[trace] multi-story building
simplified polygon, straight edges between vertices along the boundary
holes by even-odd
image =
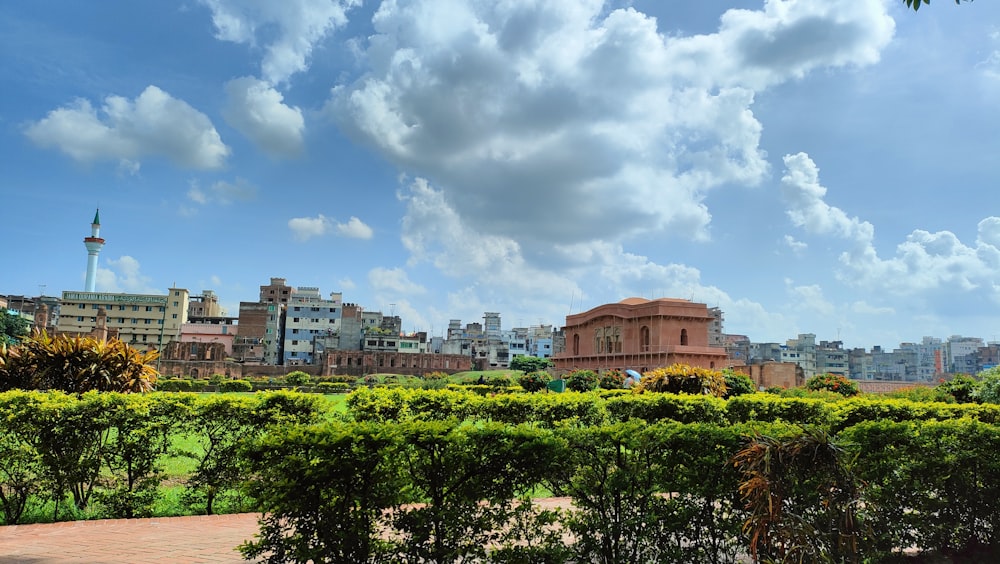
[[[557,370],[588,369],[592,370],[615,369],[633,369],[644,371],[658,367],[681,363],[708,368],[721,368],[727,364],[725,348],[709,346],[709,328],[715,318],[710,314],[706,305],[680,299],[661,298],[653,300],[641,298],[628,298],[617,303],[601,305],[583,313],[567,316],[565,330],[567,342],[567,350],[552,357]]]
[[[314,364],[317,338],[339,333],[343,305],[341,292],[331,293],[329,301],[322,299],[318,287],[298,287],[287,304],[283,337],[283,365],[295,365]]]
[[[218,299],[218,296],[211,290],[204,290],[200,296],[190,296],[188,314],[190,318],[217,318],[225,316]]]
[[[709,313],[712,316],[713,320],[709,327],[709,346],[718,347],[725,347],[725,341],[723,335],[724,314],[721,309],[717,307],[707,309]]]
[[[845,377],[850,377],[849,353],[841,347],[843,346],[842,341],[821,341],[819,346],[815,348],[816,360],[816,374],[833,374]]]
[[[797,339],[788,339],[785,345],[781,350],[780,362],[789,362],[799,365],[803,370],[804,376],[807,380],[817,374],[816,355],[816,335],[811,334],[799,334]]]
[[[974,374],[978,371],[976,364],[978,350],[984,346],[984,342],[982,338],[968,337],[964,337],[955,335],[948,338],[946,345],[947,365],[950,372],[954,374]]]
[[[169,288],[167,295],[90,292],[62,292],[62,311],[57,328],[58,333],[76,335],[91,334],[98,326],[98,315],[101,310],[105,313],[107,329],[117,334],[119,339],[134,346],[160,349],[169,342],[179,339],[182,325],[187,322],[189,296],[187,289]]]

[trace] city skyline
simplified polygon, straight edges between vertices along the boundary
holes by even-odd
[[[564,325],[566,315],[634,296],[685,298],[724,310],[726,333],[747,335],[756,342],[782,342],[802,332],[864,348],[962,334],[995,341],[1000,287],[1000,218],[982,198],[996,182],[996,131],[1000,129],[1000,33],[997,4],[936,2],[917,13],[892,0],[522,2],[498,5],[428,0],[409,3],[301,0],[274,5],[207,0],[176,5],[141,5],[120,1],[78,6],[45,1],[0,6],[0,89],[0,144],[6,215],[4,292],[27,295],[84,289],[88,263],[82,242],[97,207],[104,241],[95,279],[98,292],[161,293],[172,286],[215,291],[232,313],[272,276],[342,294],[367,307],[400,315],[407,331],[443,332],[449,319],[478,319],[484,311],[499,311],[514,325]]]

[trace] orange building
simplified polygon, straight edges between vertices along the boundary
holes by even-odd
[[[556,371],[580,369],[598,370],[613,369],[633,369],[641,372],[678,363],[707,368],[722,368],[726,366],[727,354],[725,348],[709,346],[709,329],[715,318],[709,311],[706,305],[681,299],[661,298],[653,300],[632,297],[617,303],[601,305],[583,313],[567,316],[564,331],[566,342],[565,350],[553,357]]]

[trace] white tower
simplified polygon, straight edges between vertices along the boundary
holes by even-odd
[[[96,287],[96,279],[98,256],[105,243],[104,239],[99,237],[100,226],[99,213],[99,208],[95,213],[94,219],[91,228],[91,236],[83,239],[88,252],[87,275],[86,273],[85,291],[90,292],[94,292]]]

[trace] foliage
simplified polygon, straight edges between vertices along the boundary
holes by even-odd
[[[750,553],[755,560],[790,562],[844,561],[857,562],[861,550],[860,541],[864,534],[858,512],[861,496],[861,482],[851,471],[848,464],[849,456],[842,445],[819,428],[809,428],[791,437],[781,438],[758,435],[734,457],[733,462],[743,475],[739,490],[746,502],[750,515],[743,528],[749,538]]]
[[[517,380],[519,385],[527,392],[536,392],[545,390],[548,383],[551,379],[550,375],[544,371],[532,371],[520,376]]]
[[[300,386],[307,385],[311,380],[311,376],[306,372],[296,370],[298,371],[293,371],[284,376],[285,382],[294,386]]]
[[[913,385],[899,388],[890,392],[882,394],[883,398],[904,399],[916,402],[935,402],[956,403],[955,396],[945,392],[937,387],[931,387],[923,385]]]
[[[856,383],[841,375],[827,373],[816,375],[808,379],[805,384],[805,389],[813,391],[820,391],[827,390],[848,397],[859,395],[860,391]]]
[[[612,370],[607,370],[601,373],[598,385],[601,389],[622,389],[624,385],[625,377],[624,373],[617,369],[610,369]]]
[[[240,550],[245,558],[271,563],[304,562],[356,563],[381,562],[390,552],[391,544],[380,538],[384,510],[397,507],[405,485],[397,453],[400,447],[399,433],[393,428],[372,423],[338,424],[315,427],[292,427],[276,429],[248,446],[244,453],[251,478],[246,489],[263,512],[260,522],[261,529],[257,539],[241,545]]]
[[[974,394],[974,399],[985,403],[991,403],[995,404],[1000,403],[1000,367],[994,367],[978,372],[977,377],[979,384]]]
[[[574,370],[565,376],[567,389],[574,391],[581,392],[591,391],[597,387],[599,378],[595,372],[590,370]]]
[[[661,421],[674,421],[684,423],[704,422],[722,424],[725,420],[726,403],[721,399],[711,396],[695,396],[675,394],[647,393],[643,394],[625,394],[610,398],[605,402],[611,420],[624,422],[634,419],[640,419],[650,423]]]
[[[661,392],[712,395],[718,397],[724,396],[726,391],[725,379],[721,371],[714,370],[682,364],[675,364],[670,366],[655,369],[645,373],[636,388],[637,393],[652,392]]]
[[[526,373],[543,371],[553,366],[553,361],[550,359],[524,355],[517,355],[512,358],[509,365],[510,369]]]
[[[224,392],[249,392],[253,390],[253,386],[249,381],[240,379],[235,379],[233,380],[228,380],[221,382],[218,386],[219,391]]]
[[[213,514],[220,497],[230,498],[236,494],[245,474],[239,450],[248,441],[256,438],[271,425],[286,423],[313,423],[319,416],[319,404],[313,398],[305,399],[299,394],[273,392],[252,397],[224,395],[200,398],[195,402],[191,415],[185,422],[185,430],[195,438],[199,448],[181,453],[195,461],[195,469],[189,479],[184,498],[185,504],[206,514]]]
[[[22,338],[28,335],[30,327],[28,320],[18,315],[11,314],[4,309],[0,310],[0,348],[7,346],[12,346],[18,344]]]
[[[414,421],[400,427],[403,443],[402,463],[408,477],[410,501],[425,501],[425,505],[407,505],[394,516],[393,525],[402,539],[404,561],[416,562],[460,562],[485,560],[487,545],[499,539],[498,535],[518,513],[518,508],[531,508],[527,495],[542,478],[554,470],[561,458],[555,454],[559,444],[550,433],[528,427],[510,427],[497,423],[478,426],[463,426],[453,422],[424,422]],[[506,539],[510,545],[518,544],[521,539]]]
[[[61,390],[70,393],[83,393],[90,390],[117,392],[146,392],[152,390],[158,376],[155,368],[151,363],[159,356],[156,351],[142,352],[117,339],[103,341],[87,337],[49,336],[43,332],[26,338],[17,346],[0,348],[0,391],[15,389]]]
[[[941,382],[935,387],[935,390],[953,397],[955,402],[962,403],[973,403],[978,401],[978,391],[980,383],[974,377],[964,374],[957,374],[949,380]]]
[[[730,421],[735,423],[752,421],[773,422],[781,421],[795,424],[827,426],[835,419],[834,406],[838,405],[826,400],[807,397],[784,397],[771,394],[748,394],[735,397],[726,401],[726,415]],[[835,396],[843,401],[842,396]]]
[[[757,390],[753,380],[745,374],[728,369],[722,371],[726,387],[726,392],[723,397],[727,399],[736,396],[755,393]]]

